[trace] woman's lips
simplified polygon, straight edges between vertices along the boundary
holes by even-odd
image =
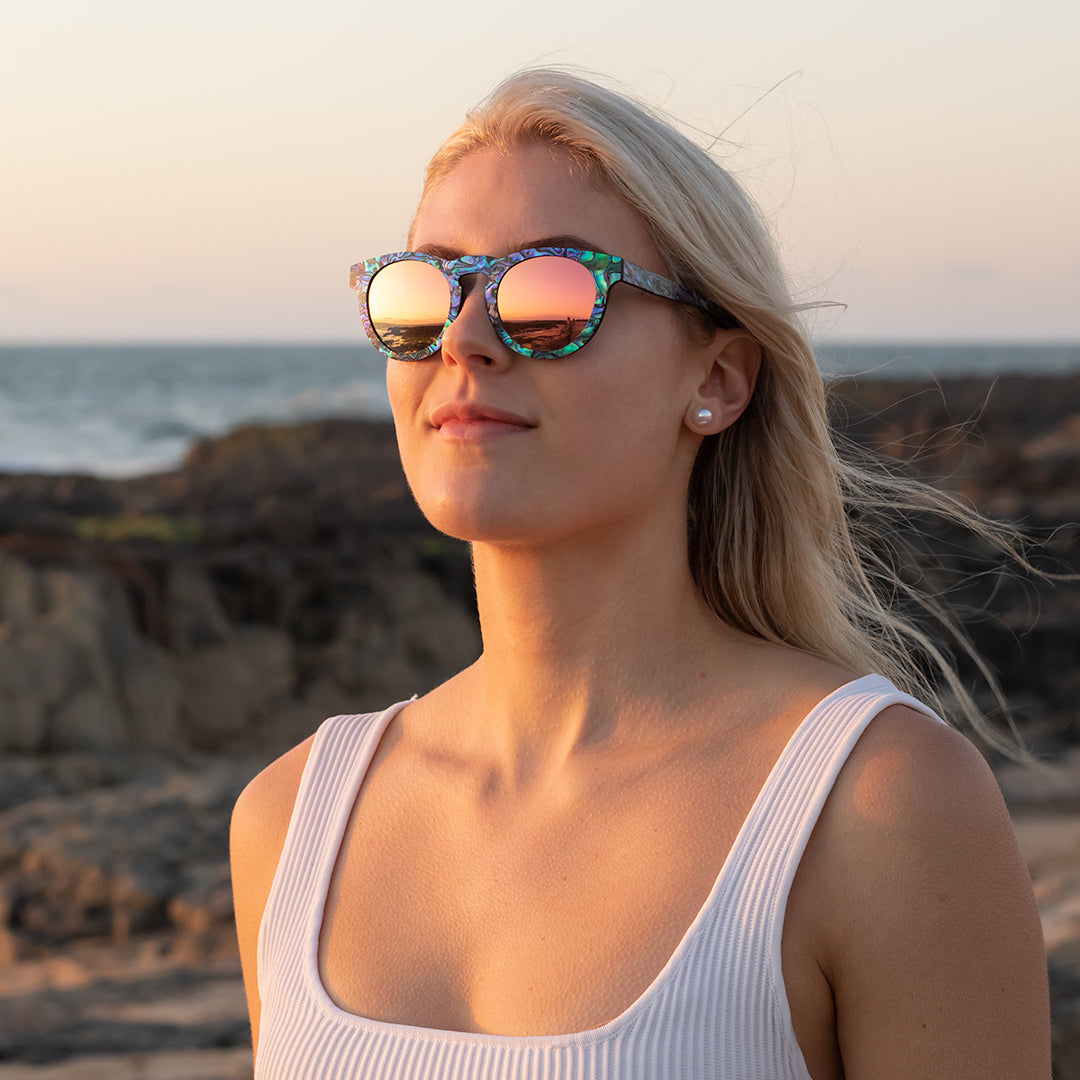
[[[530,430],[536,425],[523,416],[509,411],[478,403],[456,401],[444,403],[432,411],[429,420],[430,424],[442,437],[464,441],[480,441],[493,437]]]

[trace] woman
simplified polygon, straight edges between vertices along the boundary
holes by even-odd
[[[971,745],[879,674],[916,687],[904,623],[879,605],[844,511],[888,488],[836,460],[826,423],[822,383],[763,226],[736,185],[709,157],[655,116],[610,91],[561,72],[531,71],[504,82],[435,155],[408,242],[410,251],[353,268],[367,329],[388,360],[388,384],[404,469],[420,507],[437,529],[472,542],[484,651],[476,663],[430,693],[372,716],[336,718],[253,780],[236,805],[232,835],[236,913],[260,1077],[573,1077],[874,1078],[1049,1077],[1048,1007],[1040,927],[1028,880],[994,779]]]

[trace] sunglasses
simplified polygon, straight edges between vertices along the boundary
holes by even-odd
[[[485,296],[488,315],[500,340],[513,352],[529,358],[552,359],[570,355],[584,346],[600,326],[611,286],[622,281],[651,294],[705,310],[720,328],[735,329],[738,323],[730,313],[676,283],[617,256],[565,247],[539,247],[513,252],[503,257],[470,255],[448,260],[417,252],[399,252],[364,261],[351,267],[350,286],[357,292],[363,325],[372,343],[389,358],[415,362],[432,356],[440,347],[443,335],[460,311],[463,299],[461,279],[475,273],[486,277]]]

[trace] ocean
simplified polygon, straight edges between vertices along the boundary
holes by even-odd
[[[282,423],[332,416],[388,418],[382,356],[368,345],[128,345],[0,346],[0,472],[81,472],[118,477],[165,470],[177,465],[194,441],[249,423]],[[1080,345],[822,345],[818,358],[826,374],[862,374],[875,378],[1080,372]]]

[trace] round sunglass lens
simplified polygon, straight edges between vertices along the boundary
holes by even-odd
[[[591,319],[597,296],[596,286],[592,273],[578,261],[561,256],[544,255],[524,260],[511,267],[503,276],[498,288],[497,305],[501,323],[509,337],[520,346],[539,352],[555,352],[577,340]]]
[[[368,314],[375,332],[382,343],[395,354],[412,354],[425,352],[438,339],[444,328],[449,311],[451,297],[449,284],[441,271],[431,264],[416,260],[406,260],[388,264],[374,275],[368,287],[367,298]]]

